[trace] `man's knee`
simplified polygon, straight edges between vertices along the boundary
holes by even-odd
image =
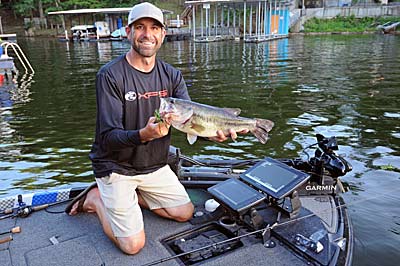
[[[117,238],[119,246],[120,249],[125,253],[131,255],[137,254],[144,246],[145,244],[145,240],[144,233],[142,238],[141,235],[133,237],[129,237]]]
[[[176,211],[175,209],[175,215],[173,215],[174,219],[175,220],[179,222],[185,222],[191,219],[193,215],[194,209],[193,205],[191,202],[189,203],[179,207]]]

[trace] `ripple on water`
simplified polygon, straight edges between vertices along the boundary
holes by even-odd
[[[317,93],[315,92],[320,92],[323,90],[321,89],[316,85],[311,85],[301,84],[299,85],[298,85],[297,89],[293,91],[295,93],[308,92]]]
[[[400,113],[386,112],[384,114],[385,117],[392,118],[400,118]]]
[[[328,122],[330,120],[329,119],[324,117],[309,113],[303,113],[297,117],[288,119],[288,120],[287,124],[290,125],[309,126],[318,125],[324,122]]]

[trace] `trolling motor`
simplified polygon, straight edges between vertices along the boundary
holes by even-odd
[[[324,172],[325,170],[329,173],[332,178],[336,179],[341,176],[343,176],[348,172],[352,171],[352,165],[339,155],[337,155],[334,151],[338,150],[338,146],[337,141],[335,136],[327,138],[321,134],[316,134],[317,141],[318,142],[308,147],[318,145],[318,147],[315,151],[314,157],[309,160],[309,164],[312,169],[309,169],[315,174],[311,180],[321,185],[325,184],[324,183]]]

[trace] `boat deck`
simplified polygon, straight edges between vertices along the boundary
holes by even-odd
[[[13,235],[13,240],[6,243],[0,244],[0,256],[1,266],[78,265],[94,266],[105,265],[143,265],[174,255],[160,242],[166,238],[196,226],[188,222],[180,223],[161,218],[147,210],[143,210],[146,236],[146,244],[139,254],[133,255],[127,255],[121,252],[104,234],[100,224],[95,214],[82,213],[75,216],[69,216],[63,212],[66,202],[44,210],[33,212],[27,218],[4,219],[0,221],[0,232],[4,232],[16,226],[21,226],[21,232]],[[277,245],[272,248],[265,248],[260,239],[253,236],[243,240],[246,244],[234,250],[201,263],[201,265],[221,265],[240,266],[245,265],[249,266],[256,265],[309,265],[305,259],[297,255],[293,251],[273,237]],[[328,196],[323,196],[325,200],[321,200],[321,196],[303,198],[303,205],[309,205],[313,211],[323,211],[326,227],[329,232],[338,225],[333,222],[337,220],[337,209],[332,210],[333,198]],[[198,196],[194,195],[197,199],[193,200],[197,210],[204,210],[202,206],[206,197],[199,201]],[[184,265],[177,259],[172,259],[158,265]],[[331,210],[327,215],[326,208]],[[189,191],[192,199],[193,194]]]

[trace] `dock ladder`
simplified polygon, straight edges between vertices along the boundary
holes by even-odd
[[[18,44],[13,42],[2,42],[1,45],[2,46],[4,51],[4,55],[0,55],[1,56],[0,61],[1,59],[6,60],[11,60],[12,58],[8,56],[8,48],[12,48],[15,54],[24,68],[27,74],[28,73],[30,69],[31,73],[32,74],[36,73],[35,72],[31,65],[29,61]]]

